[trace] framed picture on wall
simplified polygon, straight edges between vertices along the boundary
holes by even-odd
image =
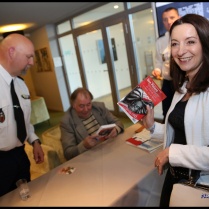
[[[97,40],[97,45],[99,56],[99,57],[101,64],[107,63],[106,62],[106,60],[104,48],[103,40]]]
[[[101,64],[107,63],[106,62],[106,58],[105,53],[103,40],[97,40],[97,45],[99,56],[99,57]],[[112,49],[114,60],[115,61],[117,61],[118,60],[116,47],[115,43],[115,39],[113,38],[111,38]]]
[[[37,69],[37,72],[43,72],[52,71],[50,61],[48,52],[47,47],[46,47],[35,51],[35,61]]]

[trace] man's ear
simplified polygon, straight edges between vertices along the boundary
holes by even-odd
[[[14,47],[10,47],[8,50],[9,57],[12,59],[14,57],[15,53],[15,48]]]

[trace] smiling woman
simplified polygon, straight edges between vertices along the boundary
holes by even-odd
[[[154,121],[153,110],[149,109],[147,114],[143,120],[143,125],[148,129],[154,125],[154,129],[151,138],[164,139],[164,149],[157,154],[154,163],[159,175],[163,175],[164,169],[168,168],[162,190],[160,203],[160,207],[168,207],[171,202],[171,198],[172,191],[175,191],[176,185],[183,182],[189,185],[194,185],[209,186],[209,166],[208,162],[209,154],[209,136],[208,131],[209,127],[208,118],[204,116],[209,114],[209,60],[208,56],[209,46],[209,21],[201,15],[193,14],[186,14],[174,22],[170,28],[171,46],[171,51],[170,68],[172,75],[175,93],[172,102],[165,119],[165,124],[161,124]],[[178,187],[179,200],[175,195],[175,202],[182,206],[194,206],[191,200],[191,196],[189,196],[189,203],[185,194],[190,194],[190,192],[183,192],[182,188]],[[202,200],[199,195],[198,205],[201,205]],[[188,81],[190,84],[189,88],[187,85]],[[194,117],[199,119],[195,121]]]

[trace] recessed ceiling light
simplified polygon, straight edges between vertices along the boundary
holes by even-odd
[[[0,33],[4,33],[14,31],[23,30],[28,28],[34,25],[35,24],[29,23],[25,24],[15,24],[5,25],[0,27]]]
[[[114,9],[118,9],[120,7],[118,5],[114,5]]]

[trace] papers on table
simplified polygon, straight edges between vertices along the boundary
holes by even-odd
[[[140,132],[135,134],[130,138],[126,140],[126,143],[132,146],[134,146],[141,149],[145,150],[149,152],[153,152],[155,150],[159,148],[163,145],[163,141],[158,139],[151,138],[150,136],[150,132],[148,130],[144,129]]]

